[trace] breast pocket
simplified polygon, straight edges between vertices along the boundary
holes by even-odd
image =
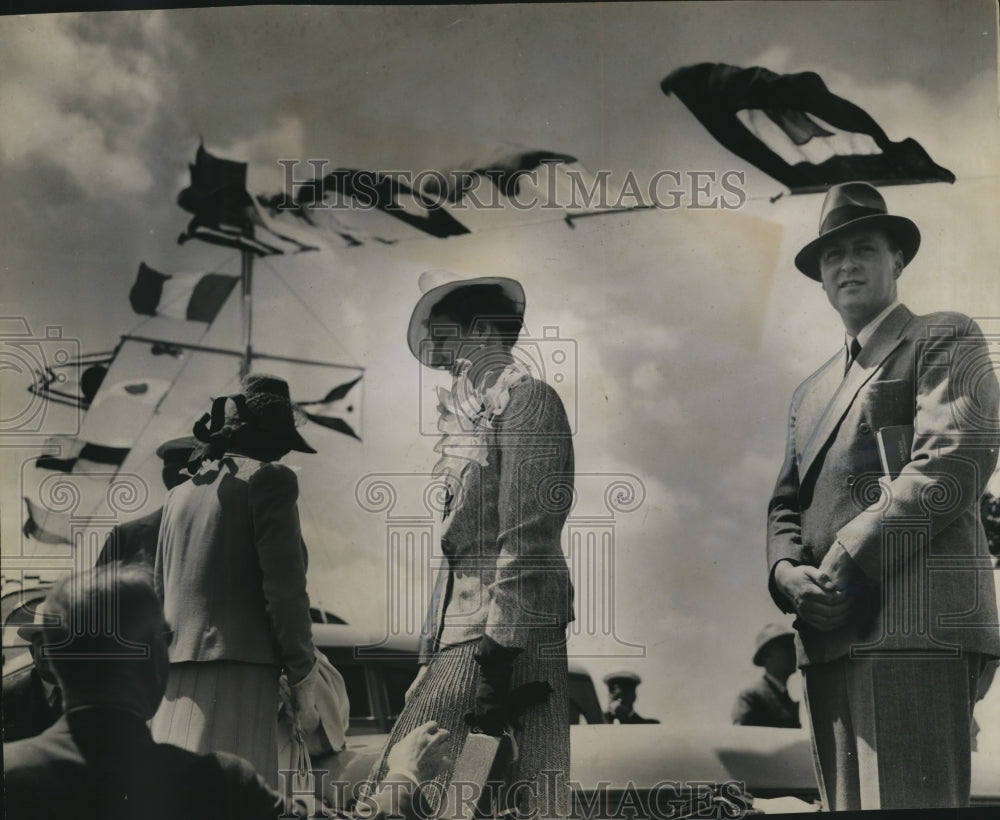
[[[887,426],[913,423],[914,406],[913,389],[909,380],[891,380],[874,381],[867,385],[861,397],[863,414],[873,430]]]

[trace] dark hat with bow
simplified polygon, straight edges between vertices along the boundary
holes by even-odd
[[[920,245],[920,233],[915,223],[905,217],[889,214],[884,198],[874,186],[865,182],[850,182],[832,186],[828,191],[822,209],[819,228],[819,236],[804,246],[795,257],[795,265],[802,273],[820,282],[819,253],[824,242],[846,231],[862,227],[883,230],[892,236],[902,252],[905,266],[913,259]]]
[[[304,414],[298,413],[290,398],[289,388],[286,381],[274,376],[262,374],[249,374],[243,379],[241,393],[214,399],[211,413],[206,414],[194,425],[193,433],[198,440],[210,445],[223,441],[236,432],[246,430],[267,436],[286,445],[291,450],[308,453],[317,453],[302,437],[296,428],[296,418],[304,418]]]

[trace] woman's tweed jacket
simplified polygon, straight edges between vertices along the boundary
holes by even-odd
[[[509,403],[487,433],[487,464],[469,462],[459,503],[451,512],[441,546],[449,561],[447,584],[432,603],[421,643],[421,662],[426,663],[431,653],[440,647],[460,644],[486,634],[505,647],[526,647],[530,628],[564,626],[573,619],[572,588],[559,536],[572,504],[574,463],[570,427],[560,398],[548,384],[527,376],[510,388]]]

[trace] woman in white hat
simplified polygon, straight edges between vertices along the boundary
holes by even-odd
[[[408,332],[409,350],[427,367],[450,370],[455,380],[451,391],[440,391],[440,430],[444,435],[436,448],[442,457],[433,471],[443,490],[443,533],[440,547],[448,559],[438,582],[421,641],[421,668],[386,747],[431,718],[456,738],[451,757],[457,760],[469,729],[495,735],[513,731],[519,753],[507,782],[532,783],[535,789],[516,788],[501,798],[500,808],[515,808],[536,817],[561,817],[568,812],[569,731],[565,629],[572,616],[572,589],[559,535],[573,501],[573,453],[570,428],[562,403],[553,389],[533,376],[514,354],[526,302],[518,281],[497,277],[463,279],[440,270],[421,275],[422,295],[411,316]],[[371,786],[385,773],[384,756],[372,771]],[[441,790],[426,790],[433,805]],[[444,787],[448,773],[438,779]]]
[[[272,787],[278,785],[276,720],[280,671],[287,675],[304,729],[316,727],[315,688],[316,672],[306,580],[306,551],[300,532],[297,505],[298,486],[295,472],[275,462],[292,450],[315,453],[297,431],[287,383],[275,377],[251,374],[244,381],[241,393],[214,400],[212,410],[195,425],[194,436],[203,444],[194,456],[202,462],[191,479],[168,492],[156,550],[154,579],[173,633],[169,648],[171,667],[166,693],[150,726],[155,739],[198,752],[227,751],[248,759]]]

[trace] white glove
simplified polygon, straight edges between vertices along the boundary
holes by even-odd
[[[310,672],[302,679],[290,687],[292,706],[298,718],[301,729],[304,734],[308,735],[316,731],[320,722],[320,717],[316,702],[316,688],[319,675],[319,664],[314,662]]]

